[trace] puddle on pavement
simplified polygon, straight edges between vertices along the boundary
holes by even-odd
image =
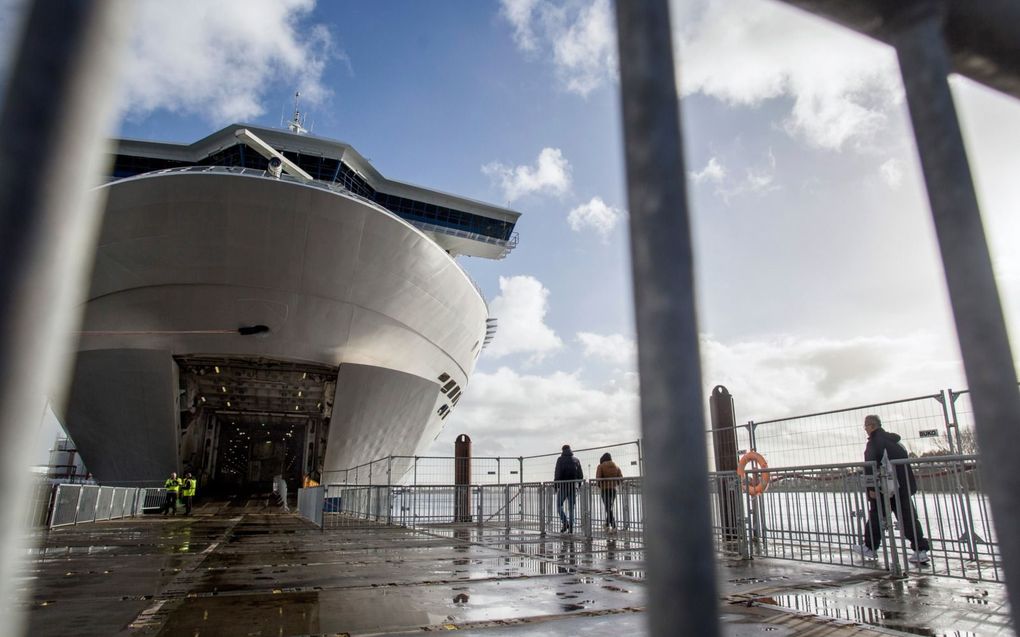
[[[913,626],[905,623],[908,619],[902,611],[847,604],[835,599],[819,595],[803,594],[790,594],[757,598],[758,602],[822,616],[850,621],[894,630],[909,634],[930,637],[977,637],[977,634],[966,631],[935,629],[925,626]]]

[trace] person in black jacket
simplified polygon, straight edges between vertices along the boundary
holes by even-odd
[[[915,478],[910,465],[895,465],[896,490],[890,497],[891,508],[900,520],[900,525],[914,552],[908,559],[912,562],[921,564],[929,562],[928,551],[930,547],[929,542],[924,537],[911,497],[917,490]],[[878,415],[869,415],[865,417],[864,428],[869,437],[865,452],[865,461],[881,465],[885,456],[892,460],[904,459],[908,457],[907,451],[900,442],[900,435],[883,430]],[[869,516],[863,545],[854,545],[852,549],[866,559],[876,559],[876,550],[882,543],[882,530],[878,513],[879,499],[883,495],[875,489],[868,488]],[[870,475],[872,467],[866,466],[865,473]]]
[[[561,455],[557,460],[554,473],[554,487],[557,493],[557,508],[562,524],[561,533],[573,531],[575,516],[576,490],[578,482],[584,478],[580,462],[573,454],[569,445],[563,445]],[[568,502],[569,512],[569,519],[564,510],[563,503]]]

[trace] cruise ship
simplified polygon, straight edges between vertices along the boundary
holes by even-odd
[[[207,492],[262,488],[277,475],[290,482],[339,479],[328,473],[391,454],[413,456],[433,441],[463,395],[480,352],[494,335],[495,323],[479,288],[454,259],[461,256],[502,259],[516,246],[519,212],[385,178],[349,144],[308,135],[296,113],[287,130],[233,124],[190,145],[124,140],[116,141],[102,224],[64,424],[93,476],[99,484],[158,485],[172,471],[193,473]]]

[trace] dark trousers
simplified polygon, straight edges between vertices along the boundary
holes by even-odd
[[[896,513],[903,533],[908,540],[913,550],[929,550],[930,546],[928,541],[924,538],[923,531],[917,517],[916,511],[909,493],[901,492],[890,498],[891,510]],[[873,550],[877,549],[882,543],[882,532],[878,512],[880,494],[877,494],[877,498],[869,498],[870,503],[868,523],[865,533],[865,546]]]
[[[614,514],[614,506],[617,494],[615,489],[606,489],[601,492],[602,500],[605,507],[606,515],[606,520],[605,524],[615,529],[616,527],[616,522]]]
[[[177,493],[168,491],[166,494],[166,498],[163,506],[161,510],[162,513],[166,514],[167,512],[176,513]]]
[[[193,496],[188,495],[186,496],[182,496],[181,500],[184,505],[185,509],[185,514],[190,515],[192,510],[192,506]]]
[[[575,486],[572,482],[558,485],[557,498],[557,509],[563,526],[573,532],[575,517],[575,509],[576,495]],[[569,508],[569,519],[565,512],[563,504],[566,502]]]

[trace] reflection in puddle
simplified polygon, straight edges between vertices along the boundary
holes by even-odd
[[[841,603],[834,599],[817,595],[798,594],[794,595],[779,595],[757,598],[759,602],[828,617],[892,629],[905,633],[930,637],[978,637],[975,633],[964,631],[938,631],[925,626],[913,626],[904,624],[906,613],[899,611]]]

